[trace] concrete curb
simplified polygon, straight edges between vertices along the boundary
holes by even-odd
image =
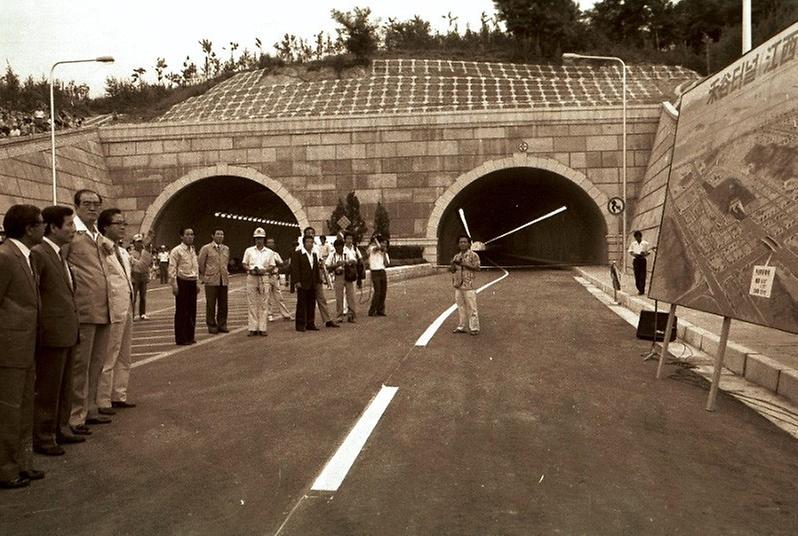
[[[729,371],[792,401],[798,403],[798,370],[792,369],[765,355],[730,340],[727,344],[724,365]],[[714,356],[720,343],[718,335],[680,318],[677,327],[677,337],[687,344]],[[617,291],[618,303],[638,315],[643,310],[652,310],[647,303],[623,291]],[[579,274],[608,295],[613,296],[613,287],[577,267]]]

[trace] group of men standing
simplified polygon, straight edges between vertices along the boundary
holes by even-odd
[[[42,210],[32,205],[13,205],[6,213],[3,223],[8,240],[0,245],[0,378],[0,488],[21,488],[45,475],[32,467],[32,452],[53,456],[65,455],[63,445],[83,442],[92,432],[88,425],[109,424],[116,408],[135,407],[127,398],[130,364],[133,288],[130,256],[118,244],[125,236],[125,221],[121,210],[112,208],[101,211],[102,197],[92,190],[80,190],[74,194],[74,207],[50,206]]]

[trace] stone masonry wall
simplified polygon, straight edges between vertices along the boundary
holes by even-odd
[[[630,207],[630,213],[634,214],[629,230],[631,242],[631,233],[635,230],[640,230],[643,234],[643,238],[653,245],[657,243],[665,200],[678,115],[672,105],[665,103],[662,108],[657,132],[655,137],[646,171],[640,186],[638,198],[635,204]],[[647,268],[650,273],[653,268],[656,252],[648,259]],[[631,271],[631,258],[626,254],[627,269]]]
[[[585,175],[589,182],[608,196],[621,194],[622,135],[621,116],[619,108],[585,110],[551,110],[516,112],[458,112],[342,118],[283,119],[195,124],[154,124],[101,127],[100,137],[110,175],[119,192],[118,205],[125,210],[133,231],[144,219],[146,211],[162,209],[151,205],[166,186],[196,170],[221,164],[252,169],[280,183],[300,201],[311,225],[322,229],[339,198],[354,190],[360,199],[365,219],[370,222],[377,202],[382,201],[389,211],[394,242],[428,245],[425,236],[433,204],[463,174],[481,165],[519,153],[519,142],[527,142],[529,156],[546,157]],[[644,176],[660,115],[659,105],[631,107],[628,116],[628,191],[630,200],[637,197],[637,185]],[[609,229],[610,257],[620,253],[620,222],[617,229]]]
[[[45,134],[31,138],[20,138],[0,144],[0,219],[11,205],[21,203],[33,204],[42,208],[52,204],[51,144],[49,135]],[[59,204],[72,205],[73,193],[80,188],[93,188],[103,196],[107,207],[116,202],[116,193],[109,177],[96,128],[57,134],[56,140],[57,156],[57,196]]]

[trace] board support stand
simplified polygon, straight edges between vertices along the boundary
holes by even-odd
[[[724,316],[721,330],[720,339],[716,355],[714,360],[712,381],[706,407],[706,411],[715,411],[718,390],[728,338],[731,322],[731,317]]]
[[[671,304],[664,334],[656,375],[656,379],[661,379],[662,375],[664,361],[668,353],[668,349],[670,341],[670,335],[672,331],[675,319],[675,315],[677,306],[676,304]]]

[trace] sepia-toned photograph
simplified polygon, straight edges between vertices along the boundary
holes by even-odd
[[[302,3],[6,0],[0,20],[0,322],[0,534],[12,536],[263,536],[796,535],[798,527],[798,0],[466,0],[462,2],[311,0]]]

